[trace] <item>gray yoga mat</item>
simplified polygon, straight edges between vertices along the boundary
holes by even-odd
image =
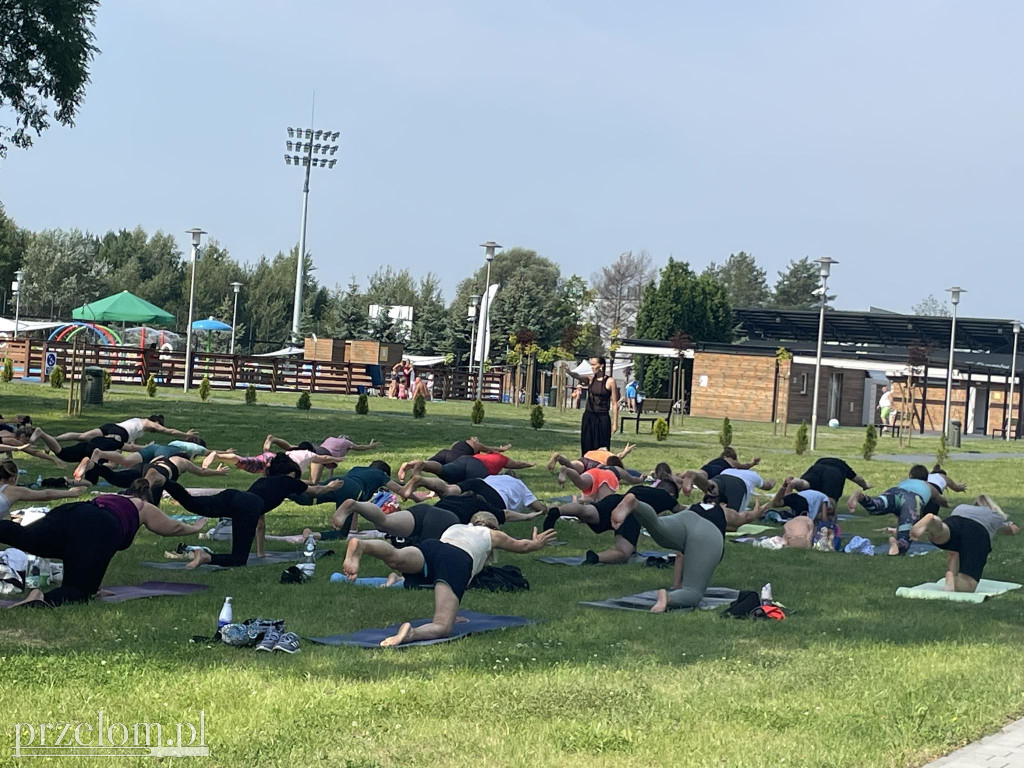
[[[109,603],[119,603],[135,599],[166,596],[179,596],[192,594],[204,591],[208,589],[207,585],[175,582],[148,581],[139,585],[125,586],[103,587],[104,590],[113,593],[96,599],[100,602]],[[8,607],[19,600],[1,600],[0,607]]]
[[[246,566],[275,565],[291,564],[302,561],[306,554],[301,551],[268,551],[262,559],[251,553],[248,558]],[[177,570],[184,569],[189,560],[170,560],[161,562],[141,562],[141,566],[152,568],[170,570]],[[227,570],[229,567],[210,564],[204,564],[193,570]],[[316,560],[328,554],[333,554],[333,550],[316,550],[314,554]]]
[[[574,566],[579,566],[585,564],[585,556],[560,557],[548,556],[543,556],[537,559],[544,563]],[[642,551],[634,554],[627,563],[630,564],[636,564],[645,562],[650,557],[666,558],[670,560],[674,559],[674,553],[665,551]]]
[[[515,616],[491,615],[465,610],[458,612],[458,618],[467,620],[456,622],[449,637],[417,641],[396,646],[400,648],[418,645],[430,645],[454,641],[471,634],[506,628],[525,626],[536,623],[533,619]],[[351,634],[308,638],[312,643],[335,646],[345,645],[369,648],[379,648],[381,641],[394,635],[402,624],[393,624],[387,627],[364,629]],[[429,623],[432,619],[421,619],[410,622],[415,627]]]
[[[642,611],[649,612],[655,603],[657,596],[657,589],[638,594],[598,601],[580,601],[579,605],[619,610]],[[698,607],[702,610],[714,609],[727,606],[739,597],[739,590],[721,587],[708,587]],[[670,606],[669,611],[688,612],[693,608],[674,608]]]

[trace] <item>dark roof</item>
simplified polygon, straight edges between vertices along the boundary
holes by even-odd
[[[825,342],[887,346],[930,346],[934,349],[948,348],[951,329],[951,318],[895,314],[878,312],[829,311],[825,313],[824,336]],[[813,310],[736,309],[733,313],[739,336],[755,340],[770,340],[775,343],[817,341],[819,311]],[[1013,320],[957,317],[956,344],[957,349],[997,353],[1011,353],[1013,345]]]

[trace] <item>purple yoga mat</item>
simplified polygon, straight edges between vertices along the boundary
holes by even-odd
[[[97,598],[99,602],[110,603],[119,603],[134,599],[154,597],[187,595],[203,591],[209,588],[205,585],[190,583],[153,581],[148,581],[139,585],[106,587],[102,588],[114,594]],[[17,600],[6,600],[0,601],[0,607],[8,607],[21,599]]]

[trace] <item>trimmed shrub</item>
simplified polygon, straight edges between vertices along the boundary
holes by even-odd
[[[795,451],[797,455],[802,455],[808,449],[809,445],[808,425],[804,420],[796,433],[795,444]]]
[[[147,393],[150,398],[154,398],[157,393],[157,386],[155,376],[154,374],[150,374],[147,380],[145,385]]]
[[[480,424],[484,419],[484,415],[485,415],[483,402],[479,399],[474,402],[471,413],[471,420],[473,424]]]
[[[723,417],[722,427],[719,436],[719,442],[723,448],[728,447],[731,445],[733,438],[733,431],[731,423],[728,417]]]
[[[669,434],[669,426],[666,420],[662,418],[658,418],[654,423],[653,430],[656,440],[660,442],[666,440]]]
[[[311,409],[311,401],[309,393],[305,391],[302,391],[299,396],[296,403],[296,407],[300,410],[307,411]]]
[[[49,377],[49,381],[52,388],[59,389],[63,387],[64,379],[64,374],[62,366],[57,365],[52,369]]]
[[[865,439],[861,451],[862,457],[866,460],[870,460],[874,454],[877,444],[877,433],[874,426],[869,424],[866,428],[865,435]]]
[[[356,413],[360,415],[365,415],[369,414],[368,397],[366,393],[361,393],[358,397],[355,409]]]
[[[110,390],[112,381],[111,374],[109,370],[103,369],[103,390],[106,392]]]
[[[426,411],[426,402],[424,397],[422,394],[418,394],[414,400],[412,413],[415,419],[424,418]]]
[[[211,390],[211,384],[208,375],[204,375],[199,386],[198,390],[201,401],[206,402],[210,396]]]
[[[936,454],[936,464],[943,464],[947,462],[949,457],[949,453],[947,439],[945,433],[941,433],[939,441],[939,445]]]
[[[545,421],[543,409],[541,405],[537,404],[531,408],[530,417],[530,425],[536,430],[538,430],[544,426]]]
[[[13,379],[13,365],[10,358],[5,358],[3,365],[2,372],[0,372],[0,377],[4,383],[9,382]]]
[[[250,384],[247,388],[245,394],[245,405],[252,405],[256,404],[257,398],[257,391],[254,385]]]

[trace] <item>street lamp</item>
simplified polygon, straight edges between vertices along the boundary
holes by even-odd
[[[199,255],[199,247],[202,235],[207,233],[198,227],[185,231],[191,235],[191,276],[188,321],[186,339],[186,350],[185,373],[183,391],[187,393],[189,391],[192,373],[192,329],[194,305],[196,266]]]
[[[480,296],[475,294],[470,296],[470,303],[467,318],[471,325],[471,344],[469,364],[469,373],[471,376],[473,369],[473,361],[475,353],[475,339],[477,312],[477,306],[480,300]]]
[[[490,290],[490,278],[491,266],[497,249],[503,247],[493,241],[488,241],[480,246],[485,249],[485,256],[487,263],[486,289],[482,299],[483,303],[482,311],[484,320],[484,324],[481,330],[482,338],[480,358],[478,371],[477,392],[477,400],[482,400],[482,392],[483,368],[486,357],[486,349],[489,332]]]
[[[957,286],[945,290],[951,294],[952,312],[949,359],[947,370],[947,378],[945,394],[944,425],[943,431],[948,442],[950,438],[949,432],[950,424],[951,394],[953,370],[957,312],[957,307],[960,299],[960,295],[967,291]]]
[[[296,273],[296,280],[291,334],[294,343],[299,341],[302,309],[304,264],[310,173],[313,167],[333,169],[337,159],[327,159],[326,155],[334,155],[338,149],[337,141],[340,134],[336,132],[318,130],[316,132],[317,142],[313,140],[314,131],[310,129],[293,128],[289,127],[287,131],[289,137],[299,138],[299,141],[286,141],[286,147],[289,151],[302,152],[304,156],[284,154],[286,165],[304,166],[305,170],[304,179],[300,237]]]
[[[1010,438],[1011,429],[1013,425],[1013,412],[1014,387],[1016,376],[1016,371],[1017,353],[1021,324],[1019,320],[1013,320],[1013,347],[1011,367],[1009,396],[1008,409],[1008,417],[1004,432],[1005,440],[1009,442]]]
[[[820,290],[820,309],[815,372],[811,421],[810,448],[813,452],[816,448],[816,442],[819,390],[821,366],[825,312],[827,301],[827,281],[830,273],[831,265],[840,263],[826,255],[816,260],[819,265],[819,276],[821,280]]]
[[[242,284],[236,281],[230,284],[234,293],[234,303],[233,312],[232,331],[229,354],[233,355],[234,353],[237,318],[238,297]]]
[[[11,289],[16,298],[16,312],[15,321],[14,338],[18,338],[20,318],[20,299],[24,277],[24,271],[20,269],[15,272],[15,279],[12,284]]]

